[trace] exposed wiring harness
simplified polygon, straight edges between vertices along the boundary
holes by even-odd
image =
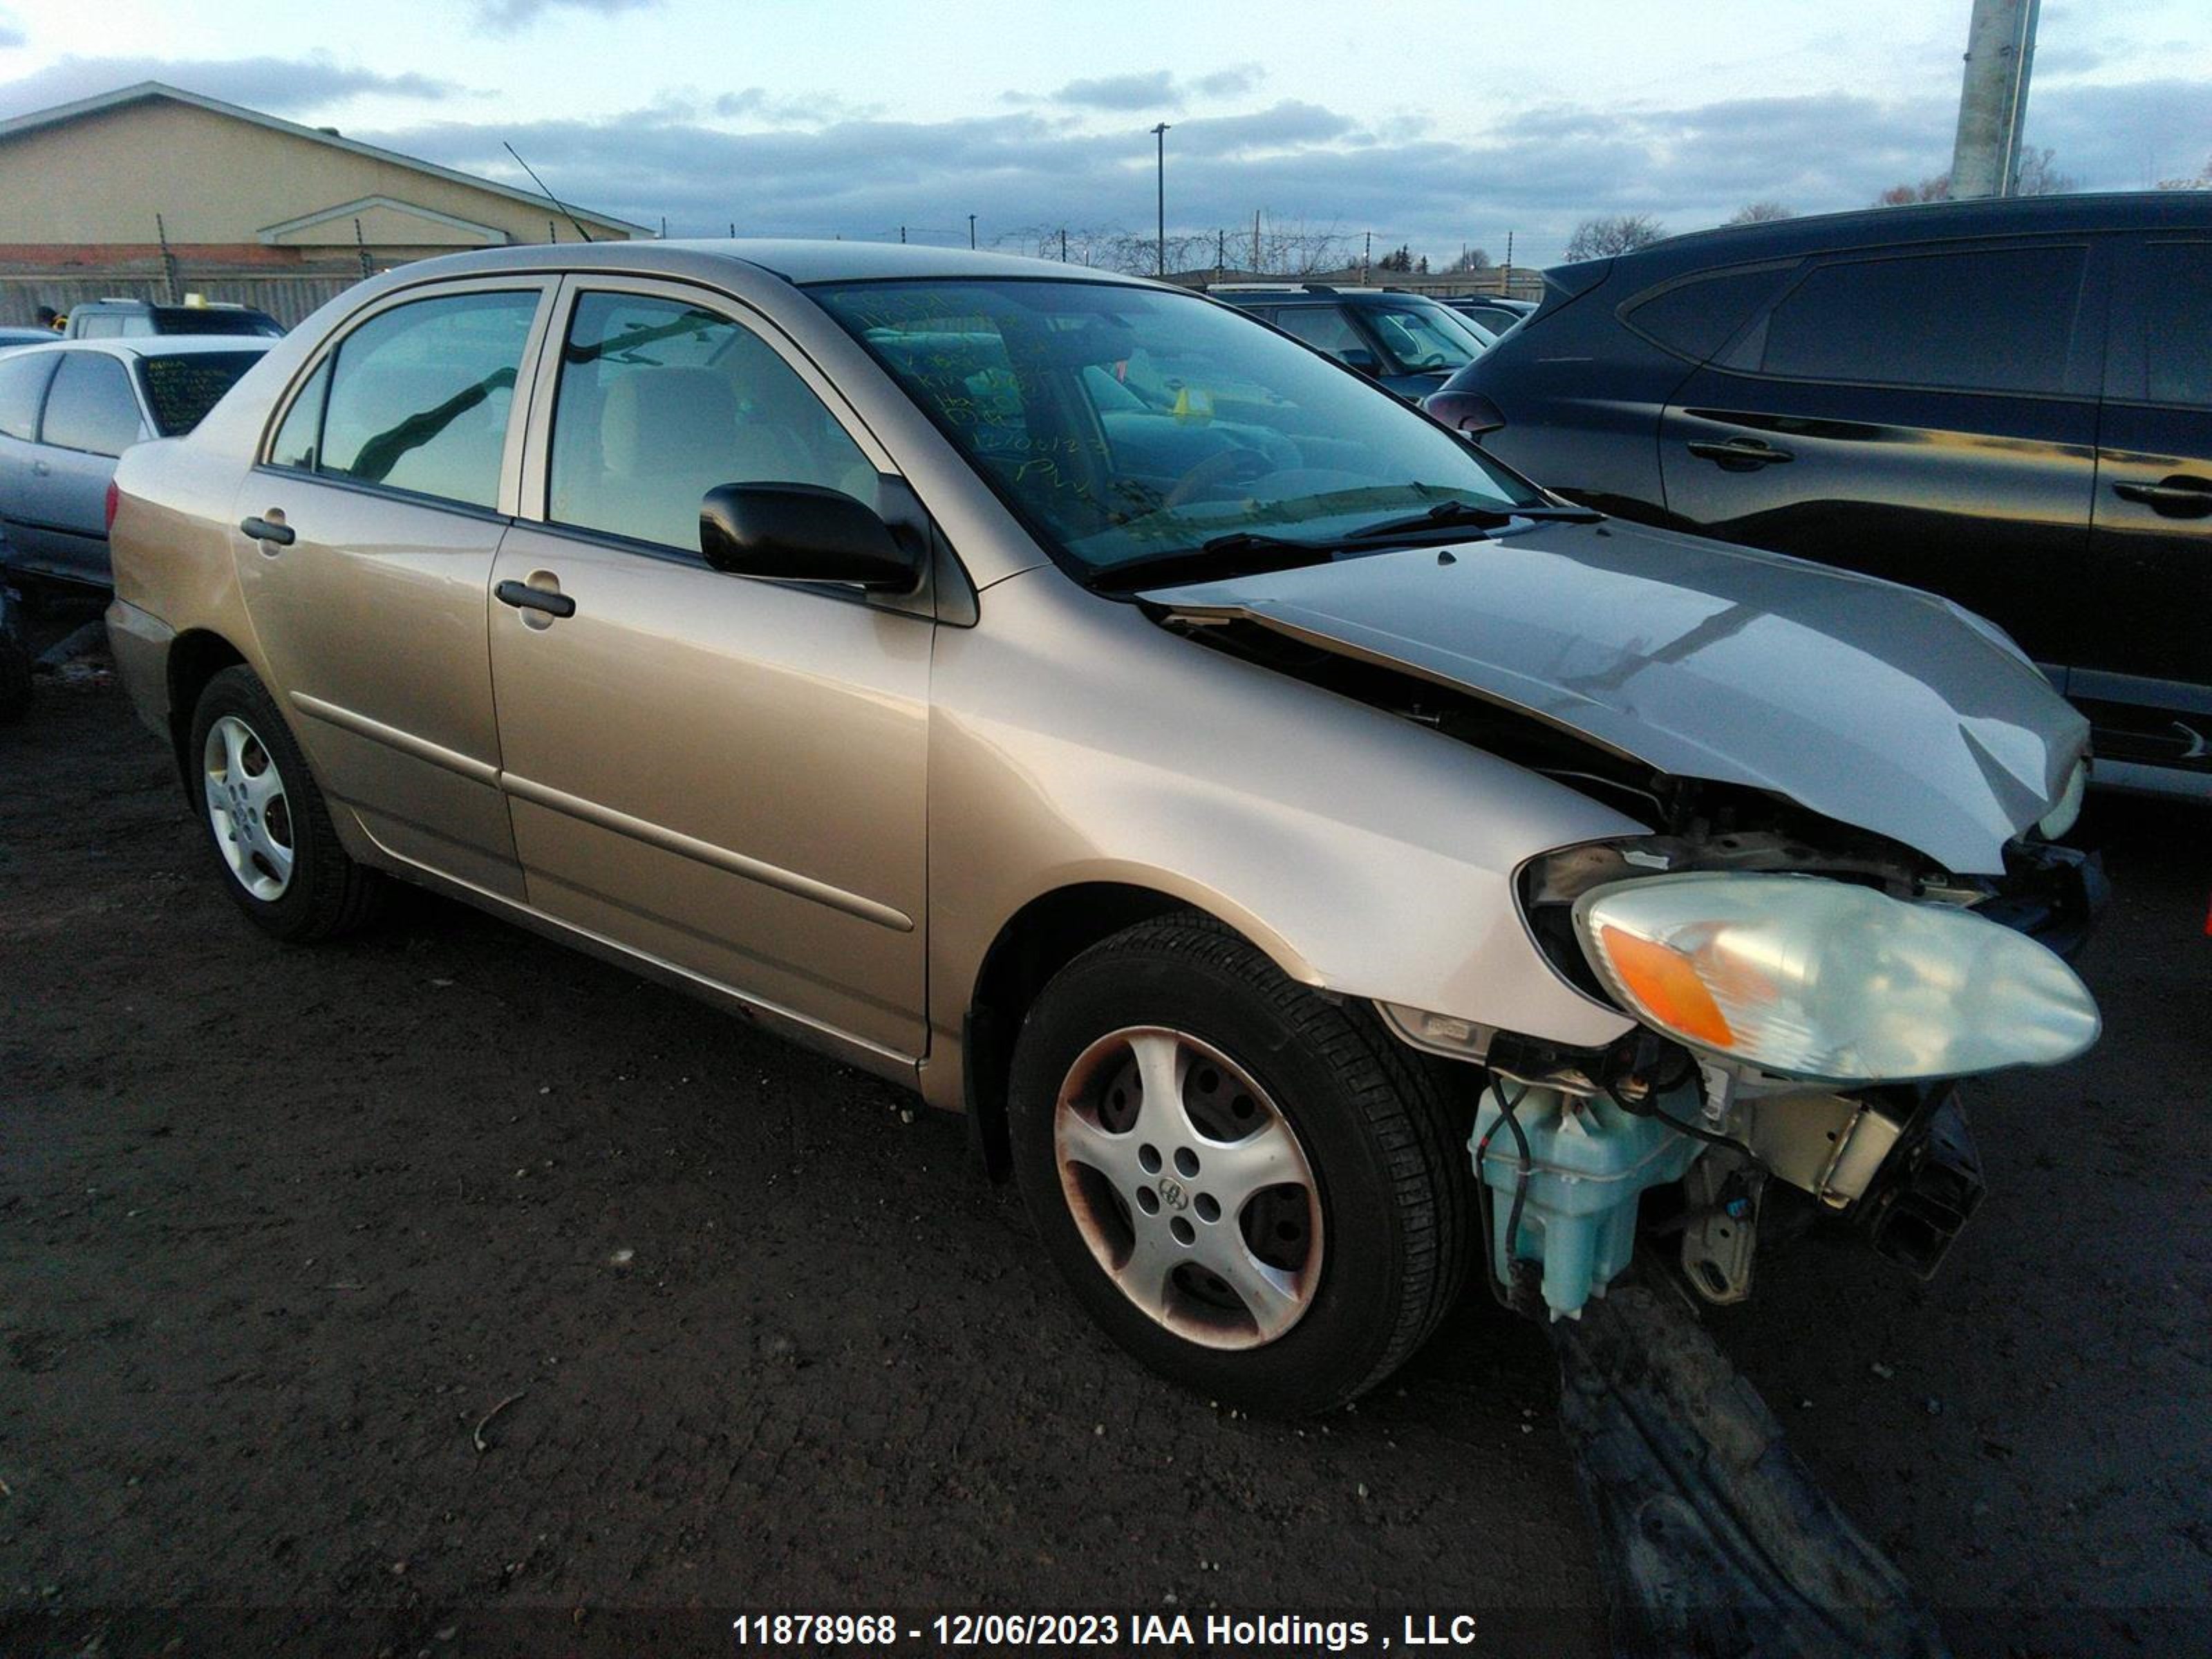
[[[1478,1206],[1483,1233],[1486,1263],[1495,1244],[1491,1190],[1483,1170],[1490,1143],[1500,1122],[1510,1127],[1518,1149],[1519,1171],[1509,1214],[1503,1252],[1503,1274],[1485,1269],[1493,1298],[1510,1311],[1520,1311],[1514,1297],[1515,1248],[1529,1182],[1534,1156],[1527,1136],[1515,1115],[1534,1085],[1522,1081],[1510,1100],[1506,1093],[1507,1079],[1493,1073],[1492,1085],[1499,1107],[1499,1116],[1478,1140],[1474,1154]]]
[[[1749,1158],[1756,1158],[1750,1147],[1741,1140],[1676,1116],[1658,1103],[1661,1098],[1684,1085],[1698,1073],[1697,1060],[1684,1049],[1680,1066],[1670,1079],[1650,1083],[1642,1100],[1631,1100],[1621,1092],[1620,1067],[1609,1066],[1598,1083],[1614,1104],[1629,1115],[1653,1116],[1682,1134],[1711,1145],[1733,1150]]]

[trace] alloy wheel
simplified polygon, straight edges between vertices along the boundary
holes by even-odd
[[[203,767],[207,811],[218,850],[240,884],[254,897],[267,902],[280,899],[289,886],[296,859],[293,820],[282,776],[267,747],[247,723],[235,715],[223,715],[210,727],[203,750]]]
[[[1324,1246],[1318,1184],[1296,1130],[1264,1091],[1224,1054],[1190,1034],[1162,1027],[1127,1027],[1097,1039],[1076,1060],[1060,1091],[1054,1111],[1054,1148],[1065,1199],[1093,1258],[1130,1301],[1161,1326],[1199,1345],[1220,1349],[1251,1349],[1281,1338],[1309,1310],[1320,1282]]]

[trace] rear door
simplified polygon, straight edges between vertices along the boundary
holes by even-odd
[[[2094,631],[2069,680],[2069,691],[2099,720],[2100,759],[2187,764],[2212,774],[2212,236],[2155,236],[2130,245],[2114,289],[2106,393],[2100,434],[2092,556],[2096,592],[2118,626]]]
[[[521,896],[506,802],[498,787],[499,750],[485,627],[493,560],[510,521],[520,441],[514,390],[550,311],[554,278],[522,276],[403,291],[354,320],[295,385],[257,466],[237,496],[234,550],[243,593],[272,682],[328,793],[352,806],[370,834],[397,857],[508,897]]]
[[[61,352],[39,351],[10,354],[0,359],[0,532],[4,532],[8,563],[28,565],[50,551],[46,532],[27,518],[27,493],[38,459],[36,440],[40,412]]]
[[[46,394],[36,448],[22,495],[24,518],[40,530],[46,549],[33,562],[47,572],[89,584],[106,586],[112,579],[105,521],[105,495],[121,452],[149,435],[128,369],[122,361],[99,350],[64,351]]]
[[[1661,464],[1670,519],[1721,538],[1853,568],[1941,592],[1998,623],[2042,664],[2065,666],[2126,629],[2093,580],[2085,586],[2102,341],[2100,265],[2087,240],[1881,252],[1814,259],[1722,351],[1676,390],[1660,426]]]

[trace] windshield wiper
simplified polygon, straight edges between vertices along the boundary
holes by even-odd
[[[1345,540],[1357,542],[1390,538],[1437,530],[1461,529],[1494,530],[1503,528],[1516,519],[1571,522],[1597,522],[1604,516],[1590,509],[1545,506],[1490,507],[1455,500],[1446,500],[1419,514],[1383,520],[1349,532]]]
[[[1241,531],[1217,536],[1194,548],[1141,557],[1101,570],[1090,580],[1091,587],[1117,592],[1151,585],[1179,586],[1192,581],[1218,579],[1328,562],[1333,556],[1329,545]]]

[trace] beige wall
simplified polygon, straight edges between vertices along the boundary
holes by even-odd
[[[156,240],[155,216],[161,214],[170,244],[253,244],[264,228],[369,197],[381,196],[504,231],[514,242],[543,242],[552,210],[158,97],[0,141],[0,245],[146,245]],[[388,227],[416,246],[429,242],[420,221],[402,233],[396,221]],[[597,234],[605,222],[580,215]],[[628,234],[615,225],[603,226],[608,236]]]

